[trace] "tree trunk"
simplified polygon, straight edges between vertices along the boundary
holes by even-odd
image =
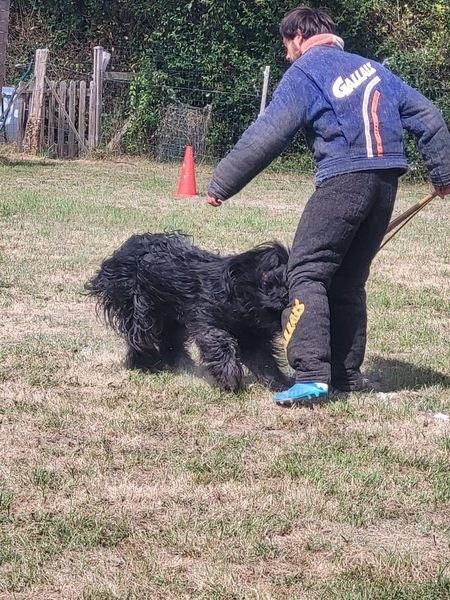
[[[5,84],[6,70],[6,52],[8,31],[9,19],[10,0],[0,0],[0,99],[1,95],[2,88]]]

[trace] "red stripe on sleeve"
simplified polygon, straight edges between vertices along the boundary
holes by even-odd
[[[371,109],[371,113],[374,129],[374,134],[376,142],[377,156],[382,157],[384,154],[384,152],[381,135],[380,135],[378,115],[377,111],[378,111],[379,100],[381,95],[379,91],[375,90],[372,100]]]

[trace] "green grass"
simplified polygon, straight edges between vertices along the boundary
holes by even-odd
[[[377,441],[379,436],[356,434],[352,438],[340,437],[336,440],[306,440],[301,449],[293,448],[286,451],[273,462],[272,471],[275,476],[286,475],[294,480],[307,481],[313,484],[326,495],[338,503],[339,511],[338,518],[344,522],[359,527],[368,526],[382,519],[401,518],[406,506],[410,513],[421,508],[425,509],[430,503],[435,506],[446,505],[450,499],[450,470],[446,458],[431,459],[426,455],[407,456]],[[397,506],[392,505],[392,498],[396,498]]]
[[[387,580],[376,577],[369,571],[363,570],[356,570],[336,579],[336,580],[324,587],[321,597],[325,600],[427,600],[444,599],[450,597],[450,579],[439,574],[435,581],[420,583],[400,584],[394,580]]]
[[[368,287],[369,340],[365,371],[380,381],[380,393],[354,394],[313,409],[283,410],[274,405],[269,392],[255,383],[238,395],[221,392],[199,377],[188,373],[145,375],[122,369],[123,343],[99,321],[82,288],[102,259],[134,232],[182,229],[207,248],[230,253],[270,239],[291,243],[300,213],[314,185],[308,176],[268,172],[217,211],[205,205],[203,199],[174,197],[179,165],[159,165],[146,161],[22,161],[1,163],[2,196],[0,200],[0,301],[2,313],[0,358],[0,598],[81,598],[87,600],[175,598],[233,599],[248,598],[296,598],[320,600],[443,600],[450,597],[450,511],[449,425],[435,414],[450,414],[449,343],[448,227],[445,202],[436,200],[416,217],[375,259]],[[400,212],[426,194],[429,188],[402,184],[395,212]],[[204,189],[211,171],[202,167],[197,174],[200,189]]]

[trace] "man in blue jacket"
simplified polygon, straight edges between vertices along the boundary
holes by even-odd
[[[344,51],[342,39],[335,35],[335,25],[327,12],[301,6],[285,14],[280,29],[288,60],[292,63],[279,84],[267,109],[245,132],[235,146],[216,168],[208,188],[207,203],[216,207],[240,190],[282,152],[299,130],[303,129],[312,147],[317,168],[316,189],[303,211],[293,243],[288,266],[290,306],[283,312],[282,323],[288,361],[297,374],[294,387],[275,395],[275,402],[286,405],[327,396],[330,384],[337,390],[352,391],[362,390],[361,366],[364,358],[367,329],[365,287],[371,263],[383,238],[392,213],[399,178],[408,168],[403,145],[403,129],[414,134],[430,174],[431,181],[440,197],[450,193],[450,135],[442,116],[433,104],[379,63]]]

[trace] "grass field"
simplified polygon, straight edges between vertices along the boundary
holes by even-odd
[[[380,383],[381,392],[351,395],[314,409],[280,409],[273,404],[269,392],[255,383],[240,395],[224,394],[191,374],[150,376],[125,371],[121,364],[122,342],[97,320],[92,303],[83,296],[83,285],[104,258],[133,232],[180,229],[193,234],[198,245],[232,252],[275,237],[289,244],[313,182],[307,176],[266,173],[219,210],[205,206],[203,199],[174,198],[179,167],[126,159],[115,162],[72,162],[28,161],[10,157],[0,162],[0,599],[80,599],[89,600],[171,598],[234,599],[441,600],[450,598],[450,422],[438,416],[450,414],[449,248],[448,200],[434,200],[375,259],[368,291],[370,338],[365,370]],[[428,193],[428,187],[401,185],[396,214]],[[211,170],[198,168],[198,185],[203,190]]]

